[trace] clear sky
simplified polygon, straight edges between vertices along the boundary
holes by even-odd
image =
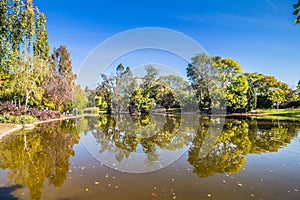
[[[292,5],[297,0],[170,0],[104,0],[90,0],[86,1],[70,0],[35,0],[34,4],[47,16],[47,27],[51,48],[61,45],[66,45],[70,51],[75,73],[79,71],[81,65],[91,50],[106,39],[118,33],[131,29],[143,27],[159,27],[171,29],[181,32],[194,39],[204,47],[210,55],[232,58],[239,62],[244,72],[256,72],[274,76],[279,80],[288,83],[290,87],[294,87],[300,79],[300,25],[293,25],[294,18]]]

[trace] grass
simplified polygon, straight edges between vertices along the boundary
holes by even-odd
[[[258,118],[267,119],[286,120],[300,121],[300,109],[260,109],[252,111],[252,113],[257,114],[261,115],[256,117]]]
[[[300,109],[260,109],[252,111],[255,113],[262,114],[274,115],[281,116],[296,116],[300,117]]]

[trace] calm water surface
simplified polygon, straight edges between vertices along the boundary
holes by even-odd
[[[149,116],[134,118],[126,115],[114,116],[102,115],[98,117],[89,117],[66,121],[49,123],[41,125],[34,130],[22,131],[4,138],[0,142],[0,199],[43,199],[60,200],[103,199],[107,200],[116,199],[198,199],[234,200],[257,199],[275,199],[300,200],[300,122],[256,120],[252,119],[225,119],[224,128],[220,128],[221,119],[204,117],[192,115],[180,116]]]

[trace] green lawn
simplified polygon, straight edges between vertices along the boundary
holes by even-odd
[[[259,116],[256,118],[263,118],[274,119],[287,120],[291,120],[300,121],[300,109],[257,109],[259,110],[255,110],[251,112],[257,114],[261,114],[264,116]]]

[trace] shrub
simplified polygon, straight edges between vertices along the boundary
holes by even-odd
[[[45,120],[57,118],[61,117],[61,115],[59,111],[47,110],[41,110],[37,108],[29,108],[26,110],[25,111],[25,107],[18,107],[14,105],[15,104],[9,102],[5,102],[0,105],[0,115],[7,116],[18,116],[29,115],[40,120]],[[1,119],[5,121],[9,121],[9,117],[5,118],[5,117]]]
[[[37,119],[36,118],[29,115],[15,116],[14,116],[7,114],[2,114],[4,115],[0,115],[0,122],[3,123],[7,123],[24,124],[29,124],[37,121]]]

